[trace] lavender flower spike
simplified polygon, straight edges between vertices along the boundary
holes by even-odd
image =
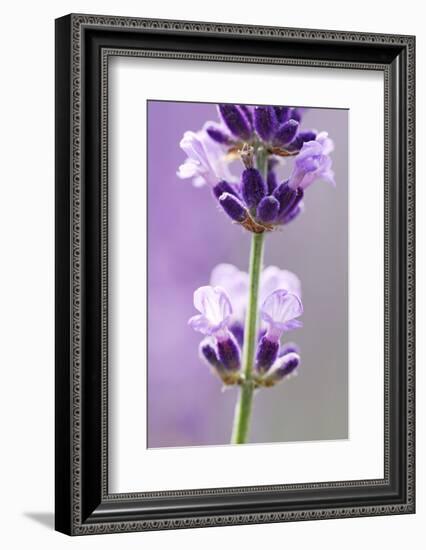
[[[230,300],[227,294],[221,287],[204,286],[198,288],[194,293],[194,306],[201,313],[190,318],[188,324],[195,330],[207,336],[215,336],[216,339],[221,340],[228,338],[228,332],[227,328],[229,324],[232,313],[232,308]]]
[[[302,323],[297,319],[303,312],[303,308],[301,300],[298,296],[283,289],[278,289],[271,293],[264,301],[261,310],[261,315],[262,319],[267,325],[267,332],[265,336],[268,340],[278,342],[283,332],[289,330],[300,327]]]
[[[251,124],[243,110],[239,106],[231,104],[220,104],[218,107],[221,118],[232,134],[237,137],[244,140],[249,140],[252,133]]]
[[[288,184],[290,188],[295,189],[299,187],[304,190],[316,180],[321,179],[325,180],[335,186],[334,173],[331,168],[332,161],[328,154],[333,150],[333,143],[326,132],[321,132],[314,141],[305,142],[300,152],[296,157],[293,171]]]

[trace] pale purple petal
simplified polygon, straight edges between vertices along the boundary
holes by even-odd
[[[292,174],[289,181],[289,186],[293,189],[299,188],[305,189],[315,181],[321,179],[335,185],[334,174],[332,170],[332,161],[329,155],[333,150],[334,146],[333,141],[329,138],[327,132],[322,132],[317,135],[315,140],[305,142],[300,152],[296,157]]]
[[[278,340],[283,332],[301,326],[300,321],[295,320],[303,313],[302,302],[298,296],[285,290],[277,290],[265,298],[261,308],[261,314],[262,320],[268,325],[268,336],[272,339]]]
[[[179,145],[188,157],[185,161],[179,168],[177,172],[178,177],[182,179],[187,179],[192,178],[194,185],[201,186],[206,184],[210,185],[214,185],[220,180],[224,180],[232,182],[237,180],[229,170],[228,164],[226,160],[226,152],[222,145],[212,140],[209,136],[206,130],[213,123],[209,120],[199,132],[186,131]]]
[[[224,289],[220,287],[205,286],[197,289],[194,293],[194,306],[201,313],[192,317],[189,321],[189,325],[195,330],[207,335],[214,335],[219,336],[220,333],[226,333],[226,327],[228,326],[232,313],[232,308],[230,300]]]

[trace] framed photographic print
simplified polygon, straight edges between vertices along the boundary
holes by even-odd
[[[414,227],[415,37],[72,14],[56,20],[56,529],[71,535],[413,513],[414,509]]]

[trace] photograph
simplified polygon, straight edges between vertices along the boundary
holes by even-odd
[[[70,13],[55,20],[55,530],[72,536],[182,529],[415,514],[415,35],[386,32],[331,30],[332,26],[280,26],[260,25],[166,18]]]
[[[188,102],[148,99],[147,104],[147,330],[147,448],[347,439],[348,435],[348,139],[349,109],[277,105]]]

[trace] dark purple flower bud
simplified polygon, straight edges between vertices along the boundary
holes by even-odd
[[[300,358],[296,353],[291,353],[283,357],[284,360],[282,365],[277,369],[277,374],[282,378],[292,373],[299,366],[300,362]]]
[[[291,118],[297,121],[298,122],[300,122],[302,118],[302,110],[297,108],[292,108],[289,114],[289,118]]]
[[[227,182],[224,180],[220,180],[213,188],[213,193],[218,200],[223,193],[228,193],[233,195],[238,196],[238,194],[233,186],[232,186]]]
[[[297,194],[295,190],[291,189],[288,184],[288,181],[285,181],[278,186],[274,192],[273,195],[280,203],[279,213],[280,217],[282,213],[287,206],[289,204],[293,201]]]
[[[228,144],[230,143],[230,139],[228,135],[226,134],[220,129],[214,126],[211,126],[206,129],[206,131],[210,138],[218,143],[223,144]]]
[[[312,141],[316,139],[316,134],[313,130],[309,130],[307,131],[299,132],[298,134],[292,142],[288,145],[287,149],[290,151],[296,151],[300,150],[305,142]]]
[[[293,353],[300,354],[300,348],[294,343],[290,342],[281,346],[279,353],[279,357],[281,357],[290,353]]]
[[[266,375],[263,380],[266,386],[272,386],[281,381],[287,377],[294,372],[300,363],[300,358],[298,354],[294,353],[290,353],[278,359],[276,363],[270,371]]]
[[[278,122],[274,108],[269,106],[257,106],[254,110],[254,126],[257,133],[262,140],[268,141],[272,138],[276,131],[278,126]]]
[[[255,208],[266,194],[267,190],[266,184],[258,170],[254,168],[250,168],[243,171],[242,176],[242,195],[244,200],[249,208]]]
[[[207,363],[216,368],[220,370],[222,366],[218,357],[215,349],[211,343],[207,341],[202,341],[199,348],[200,354],[207,362]]]
[[[243,347],[244,339],[244,327],[242,323],[238,322],[234,322],[233,324],[229,326],[229,330],[233,335],[241,348]]]
[[[281,220],[282,225],[283,224],[287,224],[295,219],[302,213],[303,209],[301,204],[300,204],[295,208]]]
[[[276,173],[272,170],[269,170],[267,176],[267,182],[268,194],[272,194],[275,189],[277,188],[278,184]]]
[[[267,196],[262,199],[257,207],[256,216],[259,220],[267,223],[271,222],[276,219],[280,207],[280,203],[275,197],[271,196]]]
[[[278,106],[274,107],[277,118],[279,123],[281,123],[281,124],[285,122],[290,118],[290,114],[291,108],[287,107],[276,107]]]
[[[244,140],[250,139],[252,133],[249,121],[241,108],[236,105],[228,104],[219,104],[219,111],[224,122],[228,128],[235,136]]]
[[[279,127],[274,137],[274,142],[278,145],[284,146],[288,144],[293,141],[295,137],[299,127],[299,123],[293,119],[290,119]]]
[[[299,188],[298,188],[289,199],[286,204],[285,203],[281,209],[280,207],[280,217],[283,218],[291,214],[301,201],[304,195],[303,189]]]
[[[231,335],[228,339],[220,340],[217,343],[218,356],[225,369],[230,370],[238,370],[240,367],[240,351],[238,345],[235,340]]]
[[[220,196],[219,201],[220,204],[224,210],[232,220],[241,223],[247,218],[247,212],[244,206],[240,200],[235,195],[225,192]]]
[[[256,358],[256,368],[259,373],[266,373],[273,364],[277,358],[278,354],[279,346],[279,342],[271,341],[265,335],[261,340],[258,346]]]
[[[253,123],[253,119],[252,112],[248,106],[246,105],[239,105],[240,109],[242,110],[250,124],[250,125],[252,129]]]

